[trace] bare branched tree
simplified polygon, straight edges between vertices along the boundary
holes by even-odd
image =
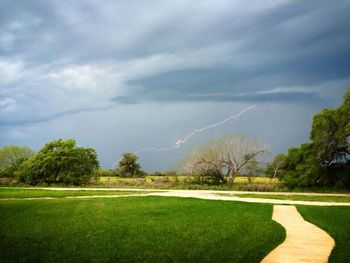
[[[235,177],[239,174],[240,170],[249,164],[256,161],[257,157],[259,157],[269,149],[269,146],[265,143],[259,140],[252,139],[243,135],[226,135],[218,139],[210,141],[194,151],[189,153],[182,163],[181,167],[183,172],[191,174],[204,174],[209,171],[213,173],[222,180],[232,183]]]
[[[285,169],[288,162],[287,161],[287,156],[284,154],[279,154],[274,157],[274,158],[267,166],[265,173],[273,179],[279,177],[280,174],[283,169]]]

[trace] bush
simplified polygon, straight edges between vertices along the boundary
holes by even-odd
[[[18,176],[19,180],[31,185],[42,184],[47,184],[58,183],[79,185],[88,183],[96,174],[95,170],[99,168],[99,164],[95,150],[90,148],[76,147],[76,143],[75,140],[69,139],[67,140],[59,139],[46,144],[41,150],[22,164],[19,170],[16,174]]]
[[[3,177],[13,177],[15,172],[16,172],[24,161],[34,154],[34,153],[29,147],[25,146],[21,147],[14,145],[6,145],[0,149],[0,176]]]
[[[118,176],[117,172],[115,170],[109,169],[100,169],[96,171],[97,175],[101,177],[114,177]]]
[[[194,176],[193,183],[195,183],[203,185],[218,185],[225,184],[226,182],[226,180],[218,175],[218,172],[214,170],[210,169],[208,170],[206,170],[199,174]]]

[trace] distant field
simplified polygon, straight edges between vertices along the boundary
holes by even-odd
[[[315,201],[334,202],[349,202],[350,204],[350,196],[327,196],[307,195],[279,195],[259,194],[252,194],[246,193],[248,194],[243,193],[245,194],[221,194],[219,195],[230,196],[235,196],[244,198],[262,198],[271,199],[288,200],[309,201]]]
[[[167,181],[174,182],[178,181],[181,182],[185,182],[194,179],[194,177],[188,176],[147,176],[143,178],[140,178],[147,182],[162,181]],[[99,180],[101,183],[122,181],[129,182],[135,181],[136,178],[111,177],[100,177]],[[278,182],[276,181],[278,180],[265,177],[254,177],[251,179],[255,182],[265,182],[263,183],[269,182],[273,182],[271,183]],[[246,183],[250,180],[246,177],[240,176],[242,177],[236,177],[234,182],[239,183]]]
[[[284,231],[282,227],[271,219],[272,205],[256,204],[249,204],[237,202],[207,201],[203,200],[157,197],[127,197],[120,199],[101,199],[69,200],[65,199],[25,201],[0,201],[0,249],[0,262],[245,262],[258,262],[275,247],[284,240]]]
[[[298,209],[304,218],[306,220],[318,226],[329,233],[332,236],[336,243],[336,245],[332,252],[328,262],[341,263],[348,263],[350,258],[350,207],[322,207],[298,206]]]
[[[237,177],[232,185],[224,184],[226,185],[210,185],[196,182],[194,177],[188,176],[147,176],[143,178],[132,178],[110,177],[100,177],[97,182],[95,186],[112,187],[127,187],[148,188],[171,189],[202,189],[225,190],[259,191],[275,191],[280,185],[278,180],[264,177],[256,177],[249,179],[246,177]]]
[[[105,191],[83,190],[52,190],[34,189],[36,188],[30,189],[26,189],[4,188],[0,188],[0,199],[7,198],[23,198],[46,197],[57,197],[80,196],[103,195],[123,195],[138,194],[147,193],[142,191],[115,191],[111,190]]]

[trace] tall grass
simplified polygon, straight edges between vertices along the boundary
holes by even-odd
[[[198,181],[198,178],[190,176],[147,176],[143,178],[131,178],[109,177],[101,177],[95,186],[108,187],[124,187],[147,188],[172,189],[202,189],[225,190],[254,191],[280,191],[285,190],[276,179],[272,179],[264,177],[254,177],[250,179],[247,177],[237,177],[232,185],[224,184],[214,185]]]

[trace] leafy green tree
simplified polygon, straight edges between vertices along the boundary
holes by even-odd
[[[77,147],[75,140],[71,139],[63,140],[62,138],[48,143],[37,153],[22,164],[17,174],[20,180],[33,185],[41,183],[45,183],[50,184],[55,183],[72,184],[77,185],[84,184],[90,181],[95,174],[95,170],[99,168],[99,164],[95,150],[90,148]]]
[[[22,162],[23,162],[35,153],[29,147],[25,146],[19,147],[21,146],[11,145],[4,145],[0,150],[0,168],[1,174],[6,176],[11,177],[15,174],[13,173],[18,170]]]
[[[117,172],[122,176],[142,176],[145,174],[143,170],[142,172],[141,166],[138,162],[138,157],[133,153],[126,153],[128,152],[124,153],[123,152],[121,160],[119,160],[118,165]]]
[[[329,168],[333,163],[346,162],[349,160],[350,148],[350,139],[349,141],[350,133],[350,87],[344,97],[344,101],[341,106],[334,110],[328,109],[323,110],[322,112],[314,116],[312,128],[310,135],[317,157],[320,162],[320,164],[326,168]]]
[[[279,169],[280,177],[281,181],[291,187],[326,186],[338,185],[344,187],[350,187],[350,89],[349,87],[344,97],[344,103],[335,109],[325,109],[314,116],[312,127],[310,134],[311,143],[304,144],[297,148],[293,148],[289,149],[288,154],[284,157],[283,165],[283,169]],[[273,166],[276,166],[277,161],[276,157],[272,164],[268,169],[270,174]]]
[[[291,148],[288,151],[287,157],[284,161],[284,167],[280,170],[281,174],[280,173],[279,179],[289,187],[308,187],[316,185],[326,185],[329,183],[322,181],[323,177],[323,171],[315,157],[313,148],[312,144],[303,144],[299,147]]]

